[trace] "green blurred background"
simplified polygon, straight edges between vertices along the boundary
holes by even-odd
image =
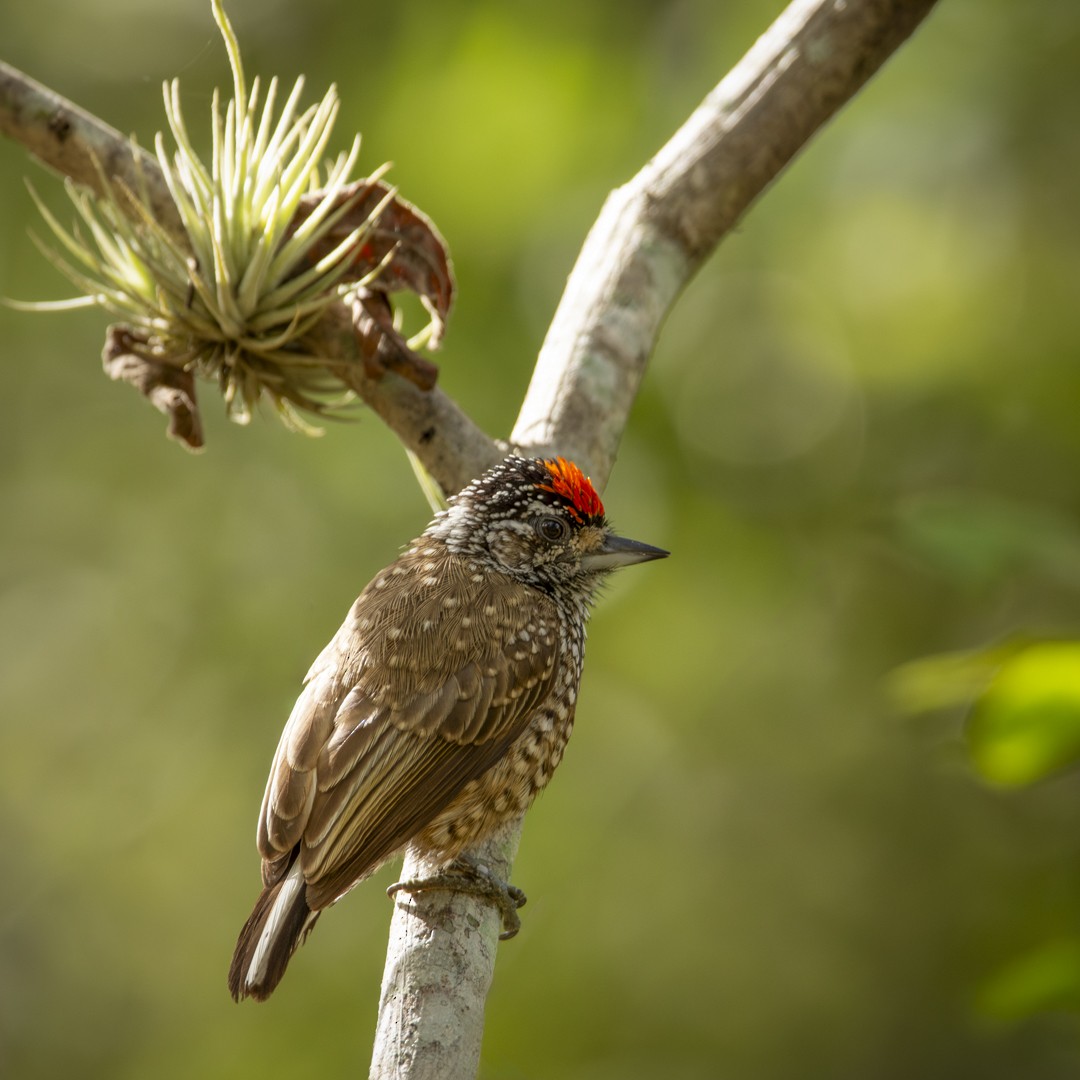
[[[1017,632],[1080,635],[1080,212],[1080,10],[1073,0],[944,0],[939,11],[749,214],[672,312],[604,497],[620,530],[673,550],[672,560],[618,577],[595,615],[577,730],[557,780],[529,817],[514,878],[531,896],[521,937],[502,949],[488,1012],[482,1075],[488,1078],[1062,1078],[1078,1075],[1080,780],[1073,772],[1015,791],[987,786],[968,763],[962,709],[906,717],[889,701],[889,673],[917,657],[989,644]],[[269,1004],[233,1006],[224,984],[232,943],[258,889],[253,825],[269,760],[303,674],[366,579],[426,524],[428,511],[396,442],[371,415],[307,441],[263,417],[246,430],[228,424],[207,392],[208,452],[193,458],[164,438],[164,419],[99,369],[105,316],[0,314],[4,362],[0,422],[0,1070],[7,1078],[366,1076],[390,908],[387,870],[327,915]],[[229,4],[251,74],[308,75],[311,101],[333,80],[344,100],[337,147],[362,130],[365,169],[393,158],[393,180],[437,221],[454,254],[461,293],[442,355],[442,383],[492,434],[507,434],[574,254],[608,191],[641,166],[781,9],[764,0],[480,3],[236,0]],[[163,125],[159,83],[179,74],[190,127],[202,130],[213,85],[228,86],[227,63],[205,0],[36,0],[0,14],[0,55],[147,144]],[[7,142],[0,146],[0,296],[55,299],[71,292],[27,239],[36,222],[24,175],[70,220],[59,185]]]

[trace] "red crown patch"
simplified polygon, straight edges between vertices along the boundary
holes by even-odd
[[[579,520],[583,517],[602,516],[604,512],[603,504],[588,478],[583,474],[576,464],[562,457],[542,462],[551,477],[551,483],[536,485],[539,489],[551,492],[567,500],[570,504],[570,512]]]

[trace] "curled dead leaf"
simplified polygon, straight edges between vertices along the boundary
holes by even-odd
[[[352,295],[350,306],[354,330],[365,371],[369,377],[378,378],[387,370],[392,370],[424,391],[435,387],[438,375],[438,367],[409,348],[408,343],[394,325],[393,310],[385,293],[362,287]]]
[[[203,428],[197,403],[194,376],[191,371],[155,357],[148,338],[124,325],[113,325],[108,328],[102,356],[104,370],[111,379],[130,383],[169,419],[167,434],[191,451],[201,450],[204,444]]]
[[[336,205],[349,204],[348,210],[310,251],[309,258],[312,264],[332,251],[383,204],[381,211],[358,243],[352,260],[353,265],[344,280],[360,280],[390,257],[384,269],[370,287],[376,291],[389,292],[407,289],[418,295],[434,323],[431,345],[438,346],[454,298],[455,286],[447,245],[430,219],[383,181],[376,179],[360,179],[342,188],[335,201]],[[316,191],[302,197],[290,229],[295,230],[321,201],[324,192]]]

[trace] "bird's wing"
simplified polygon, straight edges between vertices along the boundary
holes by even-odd
[[[467,784],[490,768],[523,730],[533,709],[550,693],[558,663],[557,608],[548,598],[499,575],[477,574],[390,596],[378,577],[359,598],[341,631],[316,663],[283,734],[269,779],[260,819],[259,844],[264,860],[264,880],[278,880],[298,844],[312,907],[330,904],[427,826]]]

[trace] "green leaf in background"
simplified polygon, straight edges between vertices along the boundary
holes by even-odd
[[[974,764],[982,776],[992,783],[1007,787],[1027,785],[1080,760],[1080,642],[1048,642],[1031,646],[1004,662],[988,687],[977,701],[968,726],[968,742]]]
[[[1005,787],[1025,786],[1080,761],[1080,641],[1035,641],[1020,636],[982,649],[942,654],[912,661],[893,670],[887,681],[887,690],[896,707],[910,715],[958,706],[971,708],[965,739],[974,765],[981,776],[990,783]]]
[[[1063,1010],[1080,1011],[1080,938],[1070,937],[1043,944],[1013,959],[985,981],[976,998],[976,1008],[980,1014],[997,1021],[1017,1021],[1041,1012]]]
[[[1018,638],[986,648],[945,653],[918,659],[899,666],[890,673],[886,682],[886,689],[896,708],[908,714],[916,714],[957,706],[968,707],[991,686],[1003,665],[1029,646],[1029,640]]]

